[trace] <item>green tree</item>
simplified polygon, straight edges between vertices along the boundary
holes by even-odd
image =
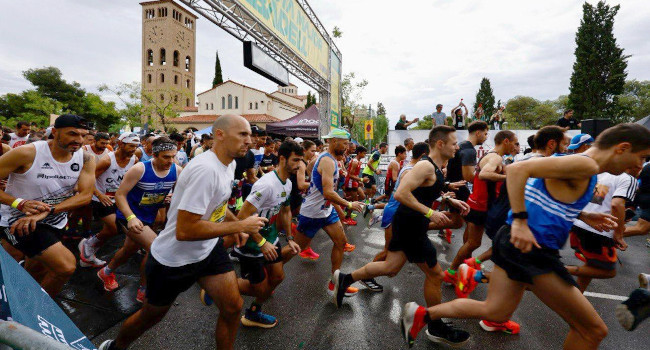
[[[352,72],[344,75],[341,81],[341,88],[340,86],[342,103],[341,110],[341,124],[349,130],[353,130],[353,127],[356,123],[354,112],[359,106],[359,102],[364,89],[368,85],[368,81],[365,79],[356,79],[356,73]]]
[[[315,104],[316,104],[316,98],[314,94],[313,96],[309,90],[308,92],[306,100],[305,109],[306,109]]]
[[[484,118],[489,118],[496,111],[495,106],[495,98],[491,86],[490,82],[488,78],[484,77],[481,81],[479,90],[476,95],[475,102],[473,107],[475,112],[478,108],[479,104],[481,104],[483,108],[484,112]]]
[[[516,129],[520,128],[527,129],[538,129],[544,126],[554,124],[558,117],[557,109],[553,101],[546,101],[542,102],[532,97],[526,96],[517,96],[507,101],[505,110],[503,114],[507,129]]]
[[[62,73],[57,67],[49,67],[29,69],[23,72],[23,76],[31,83],[42,96],[51,98],[64,104],[64,108],[68,111],[73,113],[82,114],[85,106],[84,98],[86,93],[76,81],[69,83],[62,77]]]
[[[216,85],[223,83],[222,72],[220,61],[218,54],[218,50],[216,53],[215,70],[215,75],[212,84],[213,89]]]
[[[583,17],[577,32],[575,41],[576,45],[575,54],[576,60],[573,66],[573,71],[570,81],[570,92],[567,105],[575,111],[574,117],[578,119],[603,118],[610,119],[620,111],[618,104],[618,96],[624,92],[624,85],[627,74],[626,70],[628,56],[623,54],[623,49],[619,47],[613,34],[614,18],[619,10],[620,6],[609,7],[604,1],[600,1],[594,6],[586,2],[583,6]]]
[[[86,119],[95,122],[95,129],[105,131],[109,129],[114,124],[120,120],[119,115],[114,102],[109,102],[103,101],[99,95],[92,93],[86,93],[84,100],[84,111],[82,114]]]
[[[6,126],[15,127],[16,122],[22,120],[30,122],[35,122],[40,126],[47,126],[49,123],[49,114],[61,114],[63,111],[63,104],[53,99],[41,95],[38,91],[32,90],[26,90],[19,94],[7,94],[0,97],[0,122]]]
[[[142,126],[143,114],[144,111],[142,103],[142,90],[140,82],[135,81],[131,83],[123,83],[116,86],[109,86],[105,84],[100,85],[98,89],[101,92],[109,92],[118,98],[124,107],[118,110],[120,121],[113,126],[119,130],[122,126],[128,125],[131,127]]]
[[[334,38],[341,38],[343,33],[338,26],[335,26],[333,29],[332,34]]]
[[[429,130],[433,128],[433,119],[431,115],[432,114],[430,114],[420,118],[415,127],[414,127],[410,129],[417,130]]]
[[[186,98],[190,97],[189,93],[183,89],[171,88],[166,88],[162,89],[158,89],[152,92],[142,92],[143,109],[143,113],[147,118],[149,129],[160,126],[164,131],[168,131],[168,123],[170,122],[179,115],[177,111],[178,101],[182,101]],[[155,117],[152,121],[151,117]]]
[[[618,98],[620,108],[619,113],[615,114],[616,122],[622,122],[635,121],[650,115],[650,81],[642,81],[632,80],[625,83],[623,94],[619,95]]]
[[[377,107],[377,115],[381,115],[386,116],[386,110],[384,106],[381,102],[378,102]]]

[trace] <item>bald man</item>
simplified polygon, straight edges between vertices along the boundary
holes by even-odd
[[[168,213],[166,226],[152,244],[146,267],[146,298],[142,308],[124,322],[116,339],[103,342],[99,350],[124,350],[148,329],[162,320],[178,295],[197,282],[214,301],[219,309],[219,314],[215,334],[217,349],[232,349],[235,341],[243,300],[239,292],[236,274],[224,247],[224,238],[243,244],[249,234],[258,233],[268,220],[255,215],[239,220],[227,209],[235,168],[234,158],[244,156],[251,141],[251,129],[247,121],[240,116],[223,115],[213,125],[214,144],[212,148],[195,157],[184,169],[178,178]]]

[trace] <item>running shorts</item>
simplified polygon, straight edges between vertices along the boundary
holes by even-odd
[[[116,208],[115,204],[114,204],[110,206],[105,206],[100,202],[92,200],[91,199],[91,204],[93,215],[96,220],[99,220],[105,217],[116,213]]]
[[[465,221],[479,226],[485,226],[485,225],[487,218],[487,212],[485,211],[480,211],[472,208],[465,218],[464,217]]]
[[[281,246],[279,240],[276,246],[276,250],[278,257],[272,261],[265,260],[264,256],[255,257],[246,255],[235,250],[233,250],[231,254],[239,259],[242,278],[247,280],[252,284],[258,284],[262,282],[266,279],[267,272],[266,271],[266,266],[282,262]]]
[[[382,214],[381,228],[384,229],[390,227],[393,221],[394,215],[399,205],[386,205]]]
[[[510,233],[511,227],[505,224],[497,233],[492,243],[493,251],[492,261],[506,272],[510,279],[524,283],[533,284],[533,277],[549,273],[554,273],[569,284],[578,287],[575,281],[565,267],[560,258],[559,251],[555,249],[545,248],[540,249],[534,247],[529,253],[523,253],[510,242]]]
[[[570,232],[570,244],[573,249],[584,256],[588,265],[605,270],[616,270],[617,255],[617,251],[614,240],[608,237],[594,233],[576,226],[573,226]]]
[[[147,280],[146,291],[146,296],[149,303],[155,306],[167,306],[171,305],[179,294],[187,290],[201,277],[224,274],[234,270],[233,266],[228,255],[223,246],[223,239],[220,239],[211,252],[204,260],[198,262],[177,267],[172,267],[166,266],[160,263],[150,254],[146,262],[145,271]]]
[[[385,190],[384,194],[388,197],[390,197],[394,190],[395,182],[391,179],[386,179],[385,186]]]
[[[40,254],[48,248],[60,241],[59,237],[63,234],[63,229],[58,229],[49,225],[37,223],[34,231],[29,234],[21,236],[11,234],[10,227],[1,227],[3,238],[15,248],[19,250],[30,258]]]
[[[392,226],[393,224],[392,237],[388,245],[388,251],[400,251],[404,252],[409,262],[414,263],[425,263],[432,269],[437,263],[437,253],[435,248],[429,239],[427,233],[429,220],[423,216],[414,217],[409,215],[399,215],[393,217]]]
[[[298,222],[297,231],[302,233],[310,239],[314,237],[319,230],[325,227],[335,223],[339,221],[338,215],[335,209],[333,207],[331,213],[328,217],[322,218],[310,218],[302,215],[298,215]]]
[[[362,179],[364,178],[368,178],[369,180],[368,182],[364,182],[364,187],[367,189],[373,188],[371,187],[376,184],[375,176],[374,175],[362,174]]]

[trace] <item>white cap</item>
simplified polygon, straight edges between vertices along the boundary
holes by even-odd
[[[118,140],[124,143],[136,144],[140,144],[140,140],[138,135],[136,133],[132,132],[124,132],[119,136]]]
[[[44,138],[46,139],[50,136],[52,132],[53,126],[49,126],[46,130]]]
[[[298,137],[294,139],[295,142],[300,143],[304,142],[304,140],[302,138]]]

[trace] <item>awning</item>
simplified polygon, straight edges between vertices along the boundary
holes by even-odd
[[[268,133],[272,133],[295,137],[304,137],[315,138],[319,137],[319,132],[320,120],[318,108],[314,104],[308,108],[295,116],[280,122],[270,123],[266,125],[266,130]]]

